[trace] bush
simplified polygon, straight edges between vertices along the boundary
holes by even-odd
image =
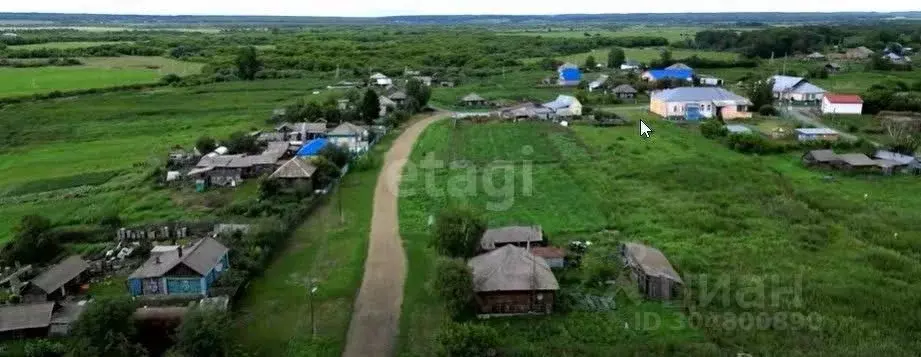
[[[63,356],[66,352],[66,346],[60,342],[43,339],[28,341],[24,347],[24,357],[58,357]]]
[[[720,121],[716,120],[707,120],[700,125],[700,129],[701,133],[704,137],[712,139],[717,138],[724,137],[728,135],[728,131]]]
[[[473,299],[473,278],[471,270],[462,259],[454,258],[441,258],[437,263],[435,277],[432,284],[432,288],[435,293],[443,299],[447,311],[456,317],[466,311]]]
[[[742,153],[755,154],[767,154],[784,152],[786,149],[783,145],[778,145],[759,135],[755,134],[741,134],[728,136],[727,144],[729,148]]]
[[[779,113],[778,112],[774,106],[769,104],[764,104],[766,105],[762,105],[759,109],[759,114],[763,115],[764,116],[775,116]]]
[[[486,229],[486,223],[482,218],[469,209],[454,207],[442,210],[437,216],[432,243],[435,248],[439,253],[450,257],[463,258],[468,258],[474,256],[477,250],[481,238]]]
[[[438,356],[445,357],[491,356],[495,354],[500,341],[498,332],[490,326],[470,323],[459,324],[455,323],[449,323],[441,328],[436,335],[435,339],[438,346]]]
[[[232,322],[226,313],[209,309],[198,309],[184,316],[176,334],[176,349],[188,356],[203,357],[224,357],[228,349],[229,337],[227,326]]]

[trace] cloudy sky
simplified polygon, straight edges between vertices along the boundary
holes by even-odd
[[[344,16],[373,16],[443,14],[535,14],[588,13],[715,12],[757,11],[813,12],[818,11],[899,11],[921,10],[921,6],[914,0],[783,0],[761,1],[739,0],[680,0],[634,1],[598,0],[563,2],[556,0],[348,0],[341,1],[319,0],[259,0],[255,1],[177,0],[0,0],[0,12],[45,12],[176,15],[180,14],[253,15]]]

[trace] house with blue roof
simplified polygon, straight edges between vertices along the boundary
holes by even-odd
[[[642,74],[642,79],[651,82],[667,79],[676,80],[693,81],[694,71],[691,69],[661,69],[657,70],[648,70]]]
[[[296,156],[301,157],[308,157],[315,156],[319,155],[319,152],[330,142],[324,138],[320,138],[318,139],[314,139],[308,142],[301,147],[296,154]]]
[[[581,82],[582,78],[582,74],[578,66],[574,64],[570,63],[565,63],[558,68],[558,85],[563,86],[577,86]]]
[[[822,100],[826,92],[825,90],[808,82],[807,80],[801,77],[796,77],[779,75],[775,75],[770,78],[774,82],[772,91],[775,99],[796,102],[813,102],[818,103]]]

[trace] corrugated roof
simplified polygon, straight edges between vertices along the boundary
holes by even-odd
[[[310,161],[310,159],[303,157],[295,157],[284,164],[269,176],[269,178],[310,178],[317,169]]]
[[[642,270],[646,275],[666,277],[679,283],[683,283],[681,278],[661,251],[655,248],[636,243],[629,242],[624,244],[625,250],[625,255]]]
[[[129,278],[142,278],[159,277],[171,270],[181,263],[187,266],[202,276],[207,275],[210,270],[217,264],[223,255],[229,251],[228,248],[216,240],[210,237],[202,239],[183,249],[183,254],[180,258],[178,249],[157,254],[153,254],[143,265],[133,272]]]
[[[298,156],[312,156],[316,155],[328,144],[328,140],[323,138],[315,139],[308,142],[300,148],[296,154]]]
[[[473,270],[474,291],[479,292],[504,291],[559,290],[559,285],[554,275],[545,260],[534,255],[523,248],[508,245],[473,258],[468,262],[468,266]]]
[[[789,93],[808,94],[825,93],[825,90],[811,83],[807,82],[802,82],[795,86]]]
[[[497,245],[501,244],[520,243],[524,244],[528,242],[537,243],[543,241],[543,237],[541,227],[539,226],[511,226],[498,228],[488,229],[483,235],[480,242],[481,249],[486,250],[490,250],[495,249]]]
[[[751,105],[750,100],[720,87],[679,87],[654,93],[653,96],[655,99],[662,100],[666,102],[696,102],[700,101],[727,102],[735,103],[737,105]]]
[[[551,109],[556,110],[567,108],[578,102],[578,101],[575,97],[567,95],[559,95],[554,101],[543,104],[543,106]]]
[[[359,136],[364,135],[367,129],[349,122],[343,122],[327,134],[330,136]]]
[[[654,80],[659,80],[668,78],[673,79],[679,79],[686,80],[693,77],[693,71],[685,69],[661,69],[659,70],[649,70],[648,73],[650,77]]]
[[[676,63],[672,65],[665,68],[667,70],[691,70],[693,69],[689,66],[683,63]]]
[[[876,162],[864,154],[858,153],[850,153],[846,154],[842,154],[838,155],[838,159],[845,162],[851,166],[875,166]]]
[[[788,91],[793,89],[796,85],[805,80],[804,78],[800,77],[785,76],[779,75],[775,75],[770,78],[774,81],[773,88],[773,92],[783,92]]]
[[[734,124],[730,124],[732,125],[725,125],[725,128],[731,133],[741,134],[746,133],[751,133],[752,131],[750,128],[744,125]]]
[[[566,256],[566,252],[564,249],[557,247],[532,247],[531,252],[533,255],[547,259],[559,258],[563,258]]]
[[[840,133],[832,129],[828,128],[799,128],[794,130],[799,134],[812,135],[836,135]]]
[[[862,104],[863,102],[862,98],[858,95],[852,94],[827,94],[824,96],[830,103],[839,104]]]
[[[907,165],[911,163],[917,159],[913,156],[905,155],[889,151],[879,150],[874,155],[875,158],[897,162],[902,165]]]
[[[78,255],[74,255],[69,257],[57,264],[51,267],[33,279],[31,283],[46,293],[51,293],[60,288],[89,268],[89,264]]]
[[[44,302],[46,303],[11,305],[6,305],[0,306],[0,332],[15,331],[48,327],[50,324],[55,304],[54,302]]]

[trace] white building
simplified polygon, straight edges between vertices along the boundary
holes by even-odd
[[[370,77],[372,86],[373,85],[375,85],[384,87],[391,86],[392,84],[392,79],[381,73],[376,73],[371,76]]]
[[[827,91],[810,83],[801,77],[796,77],[776,75],[770,78],[774,81],[773,92],[775,99],[792,101],[797,102],[819,102]]]
[[[821,107],[823,114],[862,114],[862,108],[863,102],[861,96],[850,94],[826,94],[823,99]]]
[[[626,70],[633,71],[640,70],[642,65],[640,62],[633,60],[626,60],[626,62],[622,64],[621,63],[620,69],[623,70],[628,71]]]
[[[543,107],[553,110],[557,117],[582,116],[582,104],[578,99],[572,96],[564,95],[559,95],[554,101],[543,104]]]
[[[355,153],[359,153],[366,152],[369,147],[369,137],[370,133],[367,128],[347,122],[344,122],[326,134],[330,143],[346,149],[350,152]]]

